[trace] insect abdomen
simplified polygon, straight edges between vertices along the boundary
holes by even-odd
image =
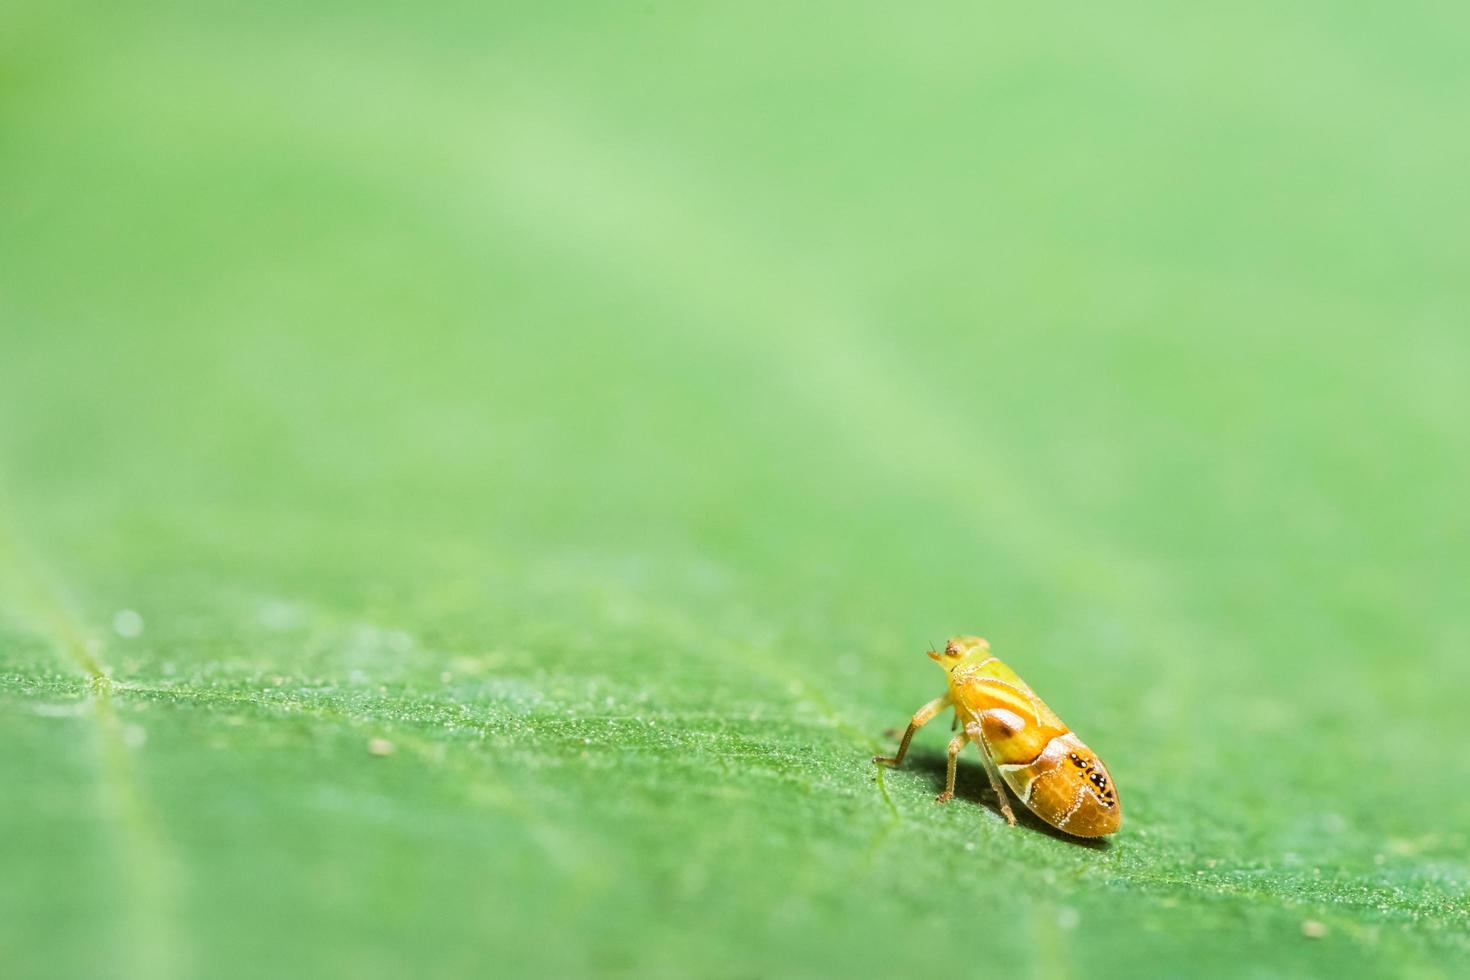
[[[1101,760],[1074,734],[1068,731],[1053,737],[1035,759],[1025,763],[1000,763],[1000,769],[1009,786],[1036,815],[1053,826],[1075,836],[1094,837],[1114,833],[1121,824],[1121,808],[1111,778]]]

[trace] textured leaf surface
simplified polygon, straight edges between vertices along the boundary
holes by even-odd
[[[538,975],[1463,976],[1470,972],[1469,608],[1470,336],[1464,329],[1470,158],[1463,14],[1446,8],[908,8],[887,4],[99,5],[21,4],[0,14],[0,967],[4,977]],[[941,684],[925,646],[980,632],[1109,763],[1129,815],[1122,835],[1095,847],[1001,821],[975,759],[942,809],[943,724],[921,734],[910,767],[879,775],[868,760]]]

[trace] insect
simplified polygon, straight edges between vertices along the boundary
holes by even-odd
[[[943,804],[953,798],[958,755],[970,741],[976,743],[1005,818],[1012,827],[1016,822],[1005,792],[1005,784],[1039,818],[1061,831],[1079,837],[1099,837],[1118,831],[1123,817],[1117,791],[1104,764],[1008,666],[990,654],[988,641],[978,637],[955,637],[942,652],[927,652],[948,674],[948,691],[915,712],[894,757],[874,757],[875,762],[896,767],[902,762],[914,733],[946,708],[953,707],[960,732],[949,742],[946,785],[935,801]]]

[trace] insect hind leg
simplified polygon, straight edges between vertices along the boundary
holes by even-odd
[[[995,794],[1002,813],[1010,826],[1015,826],[1016,819],[1008,801],[1007,788],[984,740],[981,725],[977,722],[972,722],[966,725],[966,734],[979,745],[981,758],[992,788]]]

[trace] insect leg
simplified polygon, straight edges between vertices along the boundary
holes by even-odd
[[[896,767],[900,764],[905,756],[914,733],[951,703],[950,696],[947,691],[945,694],[924,705],[913,715],[910,723],[901,741],[896,755],[892,757],[875,756],[872,761]]]
[[[945,803],[953,798],[956,777],[957,759],[959,754],[970,740],[970,736],[965,732],[952,738],[949,744],[947,752],[948,757],[945,790],[935,798],[937,803]]]
[[[978,723],[971,723],[966,726],[966,734],[979,745],[983,764],[988,776],[993,791],[996,795],[1003,815],[1011,827],[1017,823],[1014,814],[1009,804],[1005,784],[991,756],[983,737],[982,729]]]

